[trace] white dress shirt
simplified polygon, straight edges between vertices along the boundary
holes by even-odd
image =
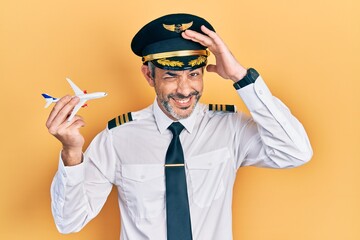
[[[254,166],[274,168],[289,168],[299,166],[310,160],[312,151],[307,135],[303,127],[283,103],[272,95],[260,76],[255,83],[237,90],[251,113],[251,118],[242,113],[233,113],[218,111],[209,111],[208,106],[199,103],[190,117],[179,121],[186,127],[180,136],[185,158],[185,166],[193,236],[193,240],[232,240],[232,208],[233,188],[238,168],[244,166]],[[99,213],[113,185],[117,186],[121,218],[121,240],[166,240],[165,182],[164,169],[165,155],[172,137],[171,133],[167,128],[173,121],[164,114],[155,100],[154,104],[143,110],[132,113],[133,120],[117,127],[104,130],[96,136],[85,153],[83,164],[66,168],[60,158],[58,171],[54,178],[51,189],[53,215],[58,229],[61,233],[77,232]]]

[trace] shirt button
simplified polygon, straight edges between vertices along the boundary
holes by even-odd
[[[141,174],[140,179],[144,180],[142,179],[145,179],[145,177],[146,176],[142,175]]]
[[[259,94],[262,95],[263,93],[263,91],[261,90],[259,90]]]

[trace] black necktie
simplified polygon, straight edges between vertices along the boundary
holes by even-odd
[[[179,137],[179,135],[184,128],[182,124],[178,122],[174,122],[167,128],[173,133],[173,137],[166,154],[165,170],[166,184],[166,202],[167,224],[167,240],[192,240],[192,236],[190,214],[188,200],[186,179],[184,163],[184,156],[183,151]]]

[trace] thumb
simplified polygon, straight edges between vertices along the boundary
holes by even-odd
[[[217,66],[213,64],[209,64],[208,66],[207,64],[206,70],[209,72],[213,72],[217,73]]]

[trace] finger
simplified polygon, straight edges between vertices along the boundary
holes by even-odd
[[[66,104],[71,100],[71,96],[67,95],[63,97],[54,105],[54,106],[51,112],[50,113],[46,123],[46,126],[49,128],[53,120],[57,115],[58,113],[63,107]]]
[[[71,123],[70,126],[74,128],[78,128],[77,129],[85,126],[85,122],[81,116],[77,115],[75,115],[71,122],[69,123]]]
[[[213,72],[217,73],[217,66],[213,64],[209,64],[208,66],[207,64],[206,70],[209,72]]]
[[[85,126],[85,123],[82,117],[78,115],[75,115],[72,119],[71,121],[65,121],[59,125],[59,128],[73,128],[71,127],[79,128]]]
[[[77,115],[75,115],[73,119],[70,122],[66,121],[65,121],[57,127],[56,132],[53,134],[61,140],[68,139],[67,135],[68,136],[72,135],[74,136],[78,134],[78,129],[85,126],[85,123],[82,117]],[[62,143],[65,144],[65,142]]]
[[[209,29],[204,25],[202,25],[201,28],[202,31],[217,44],[219,44],[224,43],[220,36],[215,32]]]
[[[50,124],[50,128],[52,128],[52,132],[59,126],[64,122],[65,122],[67,118],[75,106],[79,101],[79,99],[78,97],[74,97],[64,105],[61,106],[63,107],[59,110],[57,112],[56,116],[55,116]]]
[[[57,116],[54,120],[53,122],[56,124],[56,123],[60,124],[67,120],[69,116],[72,112],[76,105],[79,103],[80,99],[77,97],[73,97],[59,112]]]
[[[201,29],[212,41],[214,45],[220,51],[218,52],[223,52],[227,47],[226,45],[219,35],[215,32],[209,29],[204,25],[203,26],[202,24]]]
[[[214,39],[218,37],[220,37],[216,34],[217,33],[213,31],[208,28],[204,25],[202,25],[201,28],[202,32],[209,36],[209,37]]]
[[[201,33],[191,30],[186,30],[184,33],[186,38],[188,39],[199,43],[205,46],[208,46],[212,44],[212,40],[207,36]]]
[[[211,38],[205,35],[192,30],[187,30],[182,33],[183,38],[185,38],[185,39],[200,43],[201,44],[206,47],[210,47],[213,44]]]
[[[185,31],[184,31],[181,33],[182,37],[188,40],[191,40],[192,36],[191,38],[192,34],[190,31],[191,30],[187,30]]]

